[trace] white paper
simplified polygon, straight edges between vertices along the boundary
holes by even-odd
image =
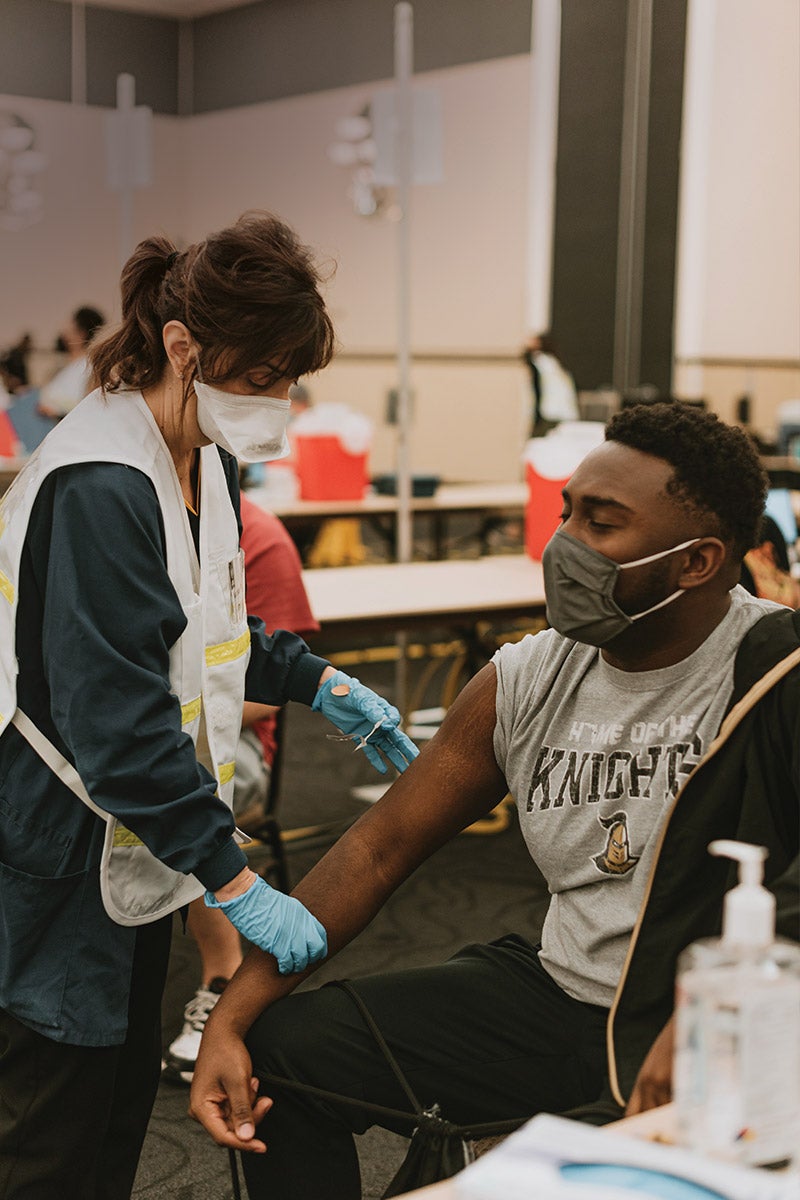
[[[494,1150],[463,1171],[453,1180],[457,1196],[466,1200],[629,1200],[635,1196],[646,1197],[647,1193],[619,1187],[600,1187],[597,1182],[569,1183],[560,1175],[559,1168],[566,1163],[613,1164],[640,1168],[686,1179],[720,1193],[730,1200],[798,1200],[798,1176],[782,1175],[720,1163],[688,1151],[607,1132],[602,1129],[550,1115],[541,1115],[534,1118]]]

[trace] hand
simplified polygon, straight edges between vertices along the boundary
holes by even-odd
[[[259,876],[255,876],[254,881],[247,890],[231,899],[219,900],[210,892],[205,892],[205,904],[211,908],[220,908],[239,932],[251,942],[277,958],[279,972],[283,975],[304,971],[308,965],[325,957],[327,950],[326,930],[298,900],[273,889]]]
[[[231,1032],[219,1032],[215,1027],[207,1026],[194,1069],[190,1096],[189,1115],[203,1126],[217,1144],[235,1149],[265,1153],[266,1143],[255,1138],[255,1130],[273,1103],[269,1097],[256,1098],[258,1080],[252,1076],[251,1060],[243,1041]]]
[[[674,1041],[674,1015],[664,1027],[652,1045],[639,1071],[626,1111],[626,1117],[669,1103],[672,1098],[672,1072]]]
[[[320,685],[312,704],[312,710],[319,711],[356,743],[356,749],[362,749],[374,767],[384,775],[387,770],[381,752],[401,774],[419,752],[413,742],[399,729],[400,717],[399,711],[356,679],[337,670]]]

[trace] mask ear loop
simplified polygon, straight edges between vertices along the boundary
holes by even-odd
[[[698,537],[689,540],[674,547],[667,551],[663,551],[626,564],[619,564],[621,569],[643,565],[684,549],[702,539]],[[634,614],[629,618],[632,622],[640,619],[666,606],[684,594],[684,589],[679,588],[665,599],[640,613]]]
[[[699,537],[695,537],[664,551],[658,552],[630,562],[616,565],[621,569],[631,568],[650,563],[668,555],[677,552],[694,544],[702,539]]]
[[[632,622],[640,619],[666,606],[684,594],[684,589],[678,589],[665,599],[640,613],[634,614],[629,618]]]

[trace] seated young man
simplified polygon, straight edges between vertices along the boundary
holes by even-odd
[[[467,947],[443,965],[359,979],[356,985],[424,1106],[438,1101],[445,1118],[461,1125],[568,1110],[609,1097],[608,1116],[620,1115],[634,1090],[633,1107],[660,1102],[669,1095],[669,1038],[676,956],[692,939],[718,931],[722,894],[733,882],[729,864],[706,854],[713,837],[739,837],[768,847],[767,882],[789,881],[798,851],[800,615],[750,595],[737,585],[743,555],[758,536],[766,479],[748,438],[706,413],[676,403],[627,409],[608,423],[605,443],[584,459],[564,490],[564,516],[544,555],[549,630],[501,649],[454,703],[439,733],[386,795],[331,849],[294,892],[327,928],[331,954],[356,935],[418,864],[511,791],[529,852],[546,879],[552,896],[538,947],[515,936]],[[286,998],[301,977],[281,978],[273,958],[251,951],[209,1019],[192,1089],[192,1112],[221,1144],[257,1151],[243,1158],[251,1198],[356,1200],[361,1190],[352,1135],[372,1123],[368,1113],[265,1086],[257,1101],[253,1076],[271,1073],[390,1107],[405,1108],[405,1099],[348,995],[330,986]]]

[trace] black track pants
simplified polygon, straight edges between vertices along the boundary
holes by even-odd
[[[536,947],[513,935],[488,945],[468,946],[443,965],[358,979],[355,984],[424,1108],[438,1102],[443,1118],[461,1125],[530,1116],[540,1111],[559,1112],[595,1100],[605,1080],[605,1009],[577,1002],[557,987],[540,963]],[[247,1036],[255,1072],[276,1074],[405,1111],[410,1107],[350,996],[331,986],[285,998],[260,1017]],[[310,1100],[265,1084],[261,1091],[276,1098],[257,1135],[269,1146],[266,1155],[242,1155],[251,1200],[359,1200],[360,1178],[352,1135],[378,1122],[409,1136],[410,1124],[384,1122],[352,1108]]]
[[[64,1044],[40,1035],[0,1009],[0,1196],[5,1200],[126,1200],[130,1195],[144,1137],[158,1086],[161,1054],[160,1006],[169,956],[171,917],[138,929],[129,1006],[129,1025],[126,1043],[117,1046],[89,1047]]]

